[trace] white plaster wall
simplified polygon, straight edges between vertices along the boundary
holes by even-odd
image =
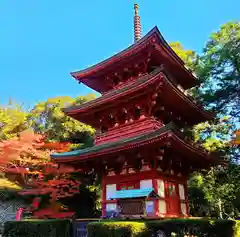
[[[110,185],[106,185],[106,200],[110,200],[111,196],[115,194],[116,190],[116,184],[108,184]]]
[[[150,179],[148,180],[141,180],[140,183],[140,189],[144,189],[153,188],[152,180]]]

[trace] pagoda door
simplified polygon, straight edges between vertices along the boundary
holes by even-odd
[[[166,184],[168,199],[168,214],[171,215],[179,215],[180,213],[180,199],[179,197],[177,188],[178,188],[177,184],[176,184],[172,182],[167,182]]]

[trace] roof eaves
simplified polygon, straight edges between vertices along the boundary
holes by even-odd
[[[59,162],[63,162],[77,158],[81,156],[83,157],[88,156],[88,158],[91,157],[96,156],[93,154],[99,154],[100,151],[105,151],[100,154],[101,156],[107,152],[109,154],[117,150],[119,151],[123,149],[127,149],[132,148],[131,144],[144,145],[146,141],[150,141],[154,142],[154,140],[158,140],[160,136],[162,137],[165,133],[170,139],[170,137],[177,142],[181,144],[188,149],[199,154],[200,156],[204,157],[209,156],[210,159],[210,154],[201,147],[197,147],[185,141],[181,133],[173,123],[169,123],[163,127],[149,134],[139,135],[139,136],[127,139],[123,139],[117,142],[108,143],[93,147],[75,151],[64,153],[52,154],[51,157],[52,158],[59,161]],[[212,158],[216,159],[216,157]],[[128,144],[127,148],[126,147]]]
[[[148,197],[154,192],[154,197],[155,196],[157,197],[159,196],[153,191],[155,190],[151,188],[147,189],[140,189],[124,190],[117,191],[109,198],[112,199],[124,199],[135,198]]]
[[[154,70],[154,71],[147,75],[141,77],[137,80],[128,84],[122,87],[117,90],[113,90],[108,92],[102,96],[93,100],[80,105],[71,106],[63,109],[63,112],[66,113],[70,113],[74,110],[81,110],[82,108],[86,108],[93,104],[95,106],[99,103],[103,102],[105,99],[110,98],[114,98],[114,96],[118,95],[118,94],[126,92],[128,94],[133,91],[134,91],[138,88],[137,86],[142,84],[149,80],[149,79],[157,76],[162,70],[162,68],[158,68]],[[128,89],[131,88],[132,90]]]
[[[138,136],[124,139],[120,139],[122,140],[116,142],[106,143],[91,147],[80,150],[77,150],[69,152],[61,153],[56,153],[51,155],[51,158],[56,159],[63,157],[77,157],[81,155],[88,154],[90,153],[88,152],[94,153],[99,151],[103,149],[107,149],[109,150],[118,147],[125,146],[126,144],[130,144],[134,142],[134,143],[138,142],[138,143],[147,139],[156,138],[156,136],[158,136],[162,134],[164,134],[171,130],[171,128],[174,129],[172,125],[172,123],[169,124],[153,132],[146,134],[142,134]]]
[[[159,38],[160,38],[161,43],[163,43],[163,44],[169,52],[170,53],[176,58],[179,62],[180,63],[183,65],[185,65],[184,61],[180,58],[170,46],[164,38],[159,30],[157,26],[156,25],[153,29],[155,30],[153,31],[157,33]]]
[[[167,44],[160,32],[157,26],[156,26],[152,29],[143,37],[136,43],[130,45],[130,46],[116,54],[94,65],[82,70],[80,70],[73,72],[70,73],[74,78],[80,81],[84,78],[80,79],[78,78],[83,77],[84,73],[89,74],[87,73],[91,73],[91,70],[93,70],[98,67],[105,67],[110,62],[114,59],[116,59],[120,57],[124,57],[124,54],[139,47],[140,45],[149,39],[152,35],[157,34],[161,41],[165,43],[163,44]],[[169,44],[168,47],[170,47]],[[179,59],[181,60],[180,57]],[[173,52],[174,54],[174,51]]]
[[[205,109],[190,97],[184,94],[176,85],[170,78],[169,80],[167,76],[164,72],[165,78],[166,76],[166,81],[172,88],[182,99],[187,101],[190,105],[190,106],[198,111],[205,117],[210,120],[214,118],[217,115],[214,112],[205,110]]]

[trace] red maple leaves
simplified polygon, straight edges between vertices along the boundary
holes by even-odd
[[[22,195],[33,195],[36,197],[33,201],[32,205],[26,210],[32,212],[35,217],[42,218],[63,218],[71,216],[75,213],[72,212],[62,212],[64,208],[59,204],[57,200],[73,195],[79,192],[79,188],[80,182],[72,179],[70,174],[74,172],[73,167],[59,166],[50,159],[51,152],[62,152],[69,151],[70,147],[70,143],[49,143],[45,142],[45,137],[41,135],[37,135],[32,131],[28,130],[21,133],[19,137],[6,141],[0,142],[0,166],[3,172],[9,175],[14,175],[18,177],[18,182],[21,182],[23,188],[19,193]],[[42,195],[49,195],[50,199],[50,205],[44,209],[39,209]]]

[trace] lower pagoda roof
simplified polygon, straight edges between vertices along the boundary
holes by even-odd
[[[111,154],[115,154],[124,151],[145,146],[159,142],[165,142],[170,143],[173,148],[178,150],[191,157],[207,161],[210,163],[214,163],[217,161],[216,157],[209,154],[210,153],[198,146],[196,146],[184,140],[182,134],[173,123],[169,123],[161,128],[149,133],[129,138],[118,140],[120,141],[106,143],[97,145],[84,149],[77,150],[69,152],[52,154],[51,156],[57,163],[76,162],[83,162],[102,157]]]

